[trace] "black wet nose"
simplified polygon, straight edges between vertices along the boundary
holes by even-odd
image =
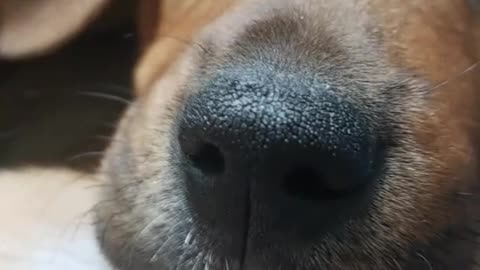
[[[197,197],[196,204],[203,204],[207,201],[212,200],[209,207],[228,204],[234,194],[246,189],[255,194],[255,200],[265,200],[273,208],[283,203],[288,204],[289,211],[295,211],[295,201],[310,204],[320,212],[322,203],[350,200],[373,181],[377,150],[376,136],[364,113],[352,102],[341,97],[329,84],[318,82],[311,85],[305,85],[293,80],[249,80],[233,79],[223,76],[212,80],[189,98],[185,104],[179,127],[178,134],[182,156],[186,162],[186,168],[195,187],[190,192]],[[203,199],[198,199],[197,192],[203,194]]]

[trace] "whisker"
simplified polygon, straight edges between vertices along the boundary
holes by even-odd
[[[132,102],[129,100],[125,98],[115,95],[100,92],[80,91],[76,93],[84,96],[85,96],[102,98],[107,100],[119,102],[125,105],[130,105]]]
[[[98,237],[99,241],[100,244],[101,242],[101,246],[105,246],[106,240],[107,242],[107,235],[109,227],[115,218],[117,218],[120,214],[116,212],[113,212],[108,218],[103,221],[96,223],[96,226],[100,225],[103,226],[101,232]]]
[[[102,183],[100,184],[90,185],[84,188],[87,190],[93,189],[97,189],[109,187],[112,187],[112,184]]]
[[[426,257],[420,253],[416,253],[416,255],[424,261],[427,265],[429,270],[433,270],[433,268],[432,264],[428,261]]]
[[[398,261],[394,258],[392,258],[393,262],[397,268],[398,270],[402,270],[403,269]]]
[[[160,254],[163,250],[163,249],[167,244],[167,243],[173,239],[173,236],[171,235],[167,237],[167,238],[160,247],[153,255],[149,261],[151,263],[153,263],[157,261]]]
[[[203,259],[203,252],[201,252],[195,257],[194,261],[195,259],[195,262],[192,268],[193,270],[197,269],[197,264],[201,263],[201,262]]]
[[[129,95],[131,94],[131,88],[122,84],[120,84],[116,82],[110,82],[106,82],[84,83],[68,88],[75,91],[69,93],[72,93],[85,90],[88,89],[104,89],[108,91],[109,92],[116,92]]]
[[[480,61],[477,61],[458,74],[436,85],[431,88],[426,92],[429,93],[430,93],[440,88],[441,88],[450,83],[456,81],[464,76],[470,72],[474,70],[480,66]]]
[[[210,270],[210,265],[212,265],[213,261],[212,255],[212,251],[209,251],[206,256],[205,259],[206,261],[204,266],[204,270]]]
[[[167,236],[167,238],[157,250],[150,259],[149,262],[151,263],[155,263],[153,262],[157,261],[163,250],[166,247],[168,242],[174,240],[175,235],[172,232],[178,229],[178,228],[183,222],[183,220],[182,220],[178,222],[171,227],[166,234]]]
[[[475,194],[467,192],[457,192],[457,195],[469,197],[476,196]]]
[[[160,37],[165,38],[169,38],[180,42],[186,45],[191,46],[195,46],[201,49],[201,50],[209,55],[210,55],[213,53],[201,44],[197,42],[185,40],[174,36],[167,35],[163,35]]]
[[[78,216],[79,219],[84,219],[89,215],[94,214],[96,210],[97,210],[99,206],[106,203],[110,203],[114,201],[113,199],[110,199],[106,200],[100,200],[97,202],[87,210],[83,212],[83,213]]]
[[[225,266],[226,270],[230,270],[229,262],[226,258],[225,260]]]
[[[133,255],[135,245],[141,237],[143,237],[145,233],[146,233],[164,216],[161,215],[159,215],[154,218],[139,231],[133,235],[130,242],[132,243],[128,249],[128,245],[127,244],[124,248],[129,250],[128,252],[129,256],[128,254],[129,266],[131,262]]]
[[[112,83],[104,82],[106,83],[101,83],[93,84],[92,87],[106,89],[106,90],[119,92],[131,95],[131,88],[126,86],[117,84],[116,83]]]
[[[105,153],[102,151],[91,151],[93,152],[88,152],[79,154],[69,158],[65,161],[70,162],[75,161],[79,159],[91,157],[96,157],[101,156]]]

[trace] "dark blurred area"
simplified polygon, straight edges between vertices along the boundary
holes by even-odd
[[[131,25],[123,25],[114,29],[86,32],[59,50],[48,55],[23,61],[9,62],[0,62],[0,168],[4,167],[32,165],[51,166],[66,166],[84,170],[91,170],[95,168],[107,144],[119,117],[131,98],[131,75],[135,57],[135,34]]]

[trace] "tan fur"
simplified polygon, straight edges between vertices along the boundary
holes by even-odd
[[[95,238],[92,223],[92,208],[98,200],[97,191],[98,180],[93,176],[62,168],[52,168],[48,169],[31,167],[21,169],[0,171],[0,214],[2,218],[2,228],[0,232],[0,268],[12,270],[62,270],[66,269],[77,270],[107,270],[111,267],[102,257],[95,243]]]
[[[338,92],[358,104],[375,104],[362,107],[366,110],[379,110],[388,121],[383,125],[394,130],[385,158],[386,166],[380,183],[369,205],[368,214],[361,220],[353,220],[341,230],[341,238],[328,234],[307,246],[292,247],[275,238],[270,248],[247,252],[241,266],[247,269],[278,269],[280,260],[287,261],[299,269],[367,269],[371,270],[420,269],[477,270],[476,257],[480,249],[476,240],[480,210],[478,206],[479,92],[480,27],[478,23],[479,11],[467,0],[363,0],[347,1],[327,0],[203,1],[144,1],[140,6],[140,37],[142,55],[134,75],[138,98],[125,115],[104,161],[102,171],[108,182],[103,193],[104,202],[98,207],[100,245],[112,262],[122,269],[197,268],[222,269],[239,268],[238,258],[218,257],[211,246],[220,236],[199,229],[185,200],[173,155],[169,150],[176,119],[186,99],[200,90],[199,82],[229,65],[241,66],[260,59],[268,64],[277,60],[288,68],[307,70],[304,78],[321,71],[337,83],[347,85]],[[355,84],[359,84],[367,91],[356,91]],[[196,242],[187,246],[191,234]],[[272,58],[271,51],[278,53]]]
[[[165,60],[164,48],[170,46],[161,34],[147,39],[151,41],[137,69],[137,91],[141,96],[126,118],[118,133],[118,139],[130,143],[113,144],[103,166],[115,185],[128,187],[125,192],[112,196],[108,189],[104,196],[117,202],[101,209],[100,216],[108,220],[101,229],[105,238],[104,248],[114,261],[121,263],[124,252],[128,252],[141,261],[143,257],[138,252],[144,247],[166,241],[165,232],[152,229],[144,231],[155,216],[162,215],[163,219],[154,221],[156,226],[173,226],[178,220],[166,211],[171,208],[188,220],[189,215],[180,200],[182,191],[173,188],[180,179],[175,179],[166,146],[174,119],[186,98],[196,90],[197,76],[205,76],[231,61],[248,61],[251,53],[264,51],[297,30],[285,22],[303,22],[305,42],[279,56],[289,59],[299,52],[308,52],[312,57],[299,60],[321,67],[322,62],[315,62],[315,56],[324,52],[331,53],[323,36],[336,37],[334,47],[342,48],[349,57],[353,57],[364,66],[348,66],[355,79],[368,81],[369,89],[367,93],[347,92],[355,100],[378,100],[386,113],[391,115],[392,124],[402,131],[396,146],[390,149],[387,156],[388,166],[383,184],[372,203],[368,219],[351,224],[345,234],[360,236],[375,232],[374,236],[365,236],[355,243],[332,240],[327,237],[319,243],[316,250],[290,250],[287,256],[295,256],[299,265],[315,260],[317,264],[306,269],[416,269],[424,269],[425,264],[447,269],[473,269],[471,241],[440,237],[448,229],[460,234],[479,213],[474,201],[454,199],[464,193],[475,192],[477,181],[477,139],[478,69],[468,70],[478,59],[478,44],[475,37],[478,26],[473,18],[478,15],[462,0],[412,1],[389,0],[385,1],[368,0],[346,1],[274,0],[268,1],[238,1],[236,6],[198,35],[189,49],[165,74],[162,67]],[[407,84],[405,93],[389,93],[392,98],[381,103],[380,85],[386,82]],[[215,269],[227,267],[228,259],[214,258],[209,266]],[[137,207],[146,203],[146,198],[156,198],[157,208]],[[167,257],[158,261],[158,267],[164,263],[177,264],[175,257]],[[324,263],[323,250],[334,254],[329,264]],[[447,249],[453,257],[448,259],[438,254],[440,249]],[[129,251],[117,251],[125,244],[130,245]],[[164,249],[176,250],[172,243]],[[201,253],[201,245],[191,248]],[[188,268],[192,261],[184,261],[184,267]],[[168,199],[160,196],[166,192],[170,193]],[[333,64],[342,65],[347,64],[338,60]],[[185,221],[185,226],[195,228],[192,224]],[[257,269],[254,263],[249,269]],[[177,234],[182,239],[183,231]]]
[[[57,50],[72,40],[80,34],[88,30],[95,31],[104,31],[121,27],[130,22],[133,18],[132,10],[136,7],[135,1],[129,0],[118,1],[102,0],[84,0],[80,1],[58,0],[1,0],[0,5],[0,59],[17,60],[41,56]]]
[[[135,74],[135,88],[138,95],[143,94],[148,88],[154,79],[162,74],[179,56],[187,47],[192,46],[192,41],[193,35],[212,20],[221,14],[232,4],[233,0],[209,0],[199,1],[195,0],[175,1],[168,1],[148,0],[140,2],[139,11],[139,24],[140,42],[144,52],[137,67]]]
[[[85,28],[88,22],[92,21],[103,7],[107,4],[108,0],[87,0],[79,1],[49,0],[27,0],[23,1],[9,0],[2,0],[0,3],[0,16],[1,20],[0,35],[0,57],[17,58],[40,54],[48,50],[53,49]]]

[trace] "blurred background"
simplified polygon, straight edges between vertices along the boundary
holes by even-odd
[[[91,29],[55,52],[28,60],[11,62],[0,61],[0,220],[0,270],[104,270],[108,267],[97,247],[93,226],[93,208],[97,202],[95,193],[102,184],[93,174],[116,126],[118,120],[131,98],[131,76],[136,52],[135,35],[131,24],[108,22],[95,24],[97,28]]]
[[[96,23],[97,28],[84,33],[58,51],[44,56],[24,61],[0,62],[0,167],[32,165],[52,166],[59,165],[91,170],[95,167],[102,151],[107,143],[118,118],[130,99],[130,81],[135,51],[135,36],[132,26],[108,22],[103,24]]]

